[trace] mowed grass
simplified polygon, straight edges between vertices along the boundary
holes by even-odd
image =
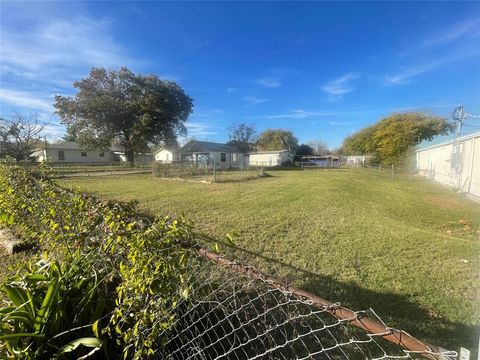
[[[234,245],[243,251],[235,253],[260,267],[265,272],[283,277],[303,288],[331,301],[339,302],[356,310],[372,309],[391,326],[405,330],[425,341],[454,350],[462,346],[473,350],[477,347],[480,319],[479,293],[480,277],[480,204],[430,182],[406,178],[391,180],[389,173],[373,170],[353,169],[345,170],[271,171],[271,177],[238,183],[208,184],[159,180],[147,174],[62,180],[63,184],[105,197],[123,200],[138,199],[140,209],[152,215],[185,215],[195,221],[196,228],[223,242],[226,232],[239,232]],[[225,245],[223,250],[231,254],[232,249]]]

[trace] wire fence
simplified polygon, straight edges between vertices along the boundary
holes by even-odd
[[[234,168],[221,164],[211,162],[203,164],[188,162],[173,162],[165,163],[157,162],[153,164],[153,176],[165,179],[175,179],[206,182],[233,182],[249,180],[268,176],[265,172],[263,166],[252,166],[242,165]]]
[[[174,304],[174,326],[160,334],[159,358],[166,359],[371,359],[405,359],[420,358],[452,360],[457,358],[457,353],[424,343],[404,332],[388,327],[372,309],[353,311],[304,291],[295,288],[263,274],[253,267],[244,265],[203,249],[198,249],[190,264],[192,289],[182,302]]]

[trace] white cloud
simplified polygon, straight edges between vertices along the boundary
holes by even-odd
[[[421,45],[423,47],[428,47],[439,46],[456,41],[462,38],[468,39],[469,38],[475,38],[480,37],[480,18],[475,18],[473,19],[469,19],[462,22],[458,23],[447,29],[432,35],[424,40]]]
[[[186,126],[187,128],[187,133],[188,137],[205,137],[211,135],[215,135],[218,133],[212,129],[216,128],[207,124],[199,122],[187,122]]]
[[[337,111],[325,110],[317,110],[309,111],[301,109],[296,109],[285,113],[276,114],[270,115],[266,115],[251,117],[249,118],[260,118],[272,120],[279,119],[303,119],[321,117],[344,116],[351,116],[362,115],[375,111],[365,110]]]
[[[226,90],[227,93],[232,93],[238,90],[237,88],[233,87],[228,87]]]
[[[435,60],[428,63],[420,64],[412,66],[405,67],[395,74],[391,75],[386,75],[382,80],[385,86],[390,86],[403,85],[408,84],[412,82],[414,77],[418,76],[431,71],[442,66],[471,57],[480,55],[480,50],[475,50],[471,51],[467,51],[458,53],[456,55],[439,58]]]
[[[134,62],[126,54],[125,50],[114,41],[108,34],[108,23],[99,19],[91,20],[87,18],[74,19],[52,21],[45,23],[39,23],[34,29],[27,31],[18,31],[12,32],[4,29],[0,42],[2,50],[2,65],[6,65],[18,71],[27,71],[31,73],[37,73],[40,78],[45,72],[50,73],[64,70],[69,67],[86,66],[93,66],[116,67]]]
[[[64,125],[53,123],[48,123],[44,128],[42,132],[46,137],[48,141],[52,142],[53,141],[58,141],[62,139],[62,138],[65,134],[66,129]]]
[[[242,98],[251,106],[260,104],[264,103],[268,101],[269,100],[265,98],[261,98],[254,96],[246,96]]]
[[[329,125],[334,126],[346,126],[354,124],[351,122],[341,122],[335,121],[331,121],[330,120]]]
[[[336,101],[341,99],[344,95],[354,91],[356,88],[352,85],[352,81],[357,79],[361,76],[357,73],[353,72],[350,72],[346,74],[325,84],[322,88],[328,95],[329,101]]]
[[[1,103],[5,103],[10,105],[16,108],[26,108],[30,110],[37,111],[42,111],[50,113],[54,112],[53,104],[54,100],[52,96],[49,98],[42,94],[31,92],[22,91],[7,89],[2,86],[0,90],[0,99]]]
[[[276,88],[280,87],[282,83],[281,82],[279,78],[258,78],[260,79],[256,79],[254,82],[263,86],[267,88]]]

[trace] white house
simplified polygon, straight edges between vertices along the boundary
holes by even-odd
[[[219,143],[191,140],[177,151],[177,160],[184,163],[187,162],[194,163],[198,165],[205,165],[212,166],[214,165],[218,168],[222,168],[226,169],[231,168],[237,168],[243,166],[244,162],[244,155],[238,150],[230,145]]]
[[[472,134],[421,149],[416,151],[416,166],[419,174],[429,179],[434,180],[464,192],[480,197],[480,132]]]
[[[31,156],[38,162],[44,161],[58,163],[84,163],[97,164],[117,162],[126,162],[126,158],[123,151],[112,148],[104,151],[94,150],[87,150],[75,142],[64,142],[60,143],[47,144],[44,147],[35,149]],[[153,158],[152,154],[143,153],[141,154],[135,154],[135,162],[151,162]]]
[[[168,149],[164,148],[165,149],[160,149],[155,152],[154,155],[154,160],[158,162],[167,163],[177,162],[178,160],[178,155],[176,151],[172,149]]]
[[[37,149],[30,155],[38,162],[45,161],[49,162],[70,163],[106,163],[115,161],[115,154],[111,151],[86,150],[76,143],[74,142],[64,142],[62,143],[58,143],[46,144],[46,147]]]
[[[251,166],[264,166],[268,167],[273,166],[279,166],[284,165],[288,163],[293,162],[294,156],[289,150],[276,150],[274,151],[264,151],[249,153],[248,156],[248,164]]]

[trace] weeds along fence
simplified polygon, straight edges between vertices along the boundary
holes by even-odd
[[[226,168],[221,165],[212,163],[201,164],[197,164],[189,162],[183,162],[163,163],[157,162],[153,164],[153,174],[155,177],[167,179],[179,179],[191,181],[214,182],[232,182],[250,180],[262,177],[268,176],[265,172],[263,166],[243,166],[236,168]]]
[[[43,163],[45,164],[29,162],[1,162],[2,165],[13,167],[19,167],[30,170],[41,170],[48,171],[51,177],[75,176],[87,176],[95,173],[102,174],[110,174],[119,173],[127,171],[143,171],[148,172],[152,170],[152,163],[136,163],[132,166],[124,163],[113,162],[95,163]]]
[[[174,306],[175,321],[173,327],[160,334],[162,341],[158,356],[163,359],[411,359],[422,358],[442,360],[457,360],[457,353],[424,343],[405,332],[387,326],[372,309],[354,311],[291,286],[263,274],[255,268],[226,258],[204,249],[196,249],[196,255],[190,261],[192,290],[187,298]]]

